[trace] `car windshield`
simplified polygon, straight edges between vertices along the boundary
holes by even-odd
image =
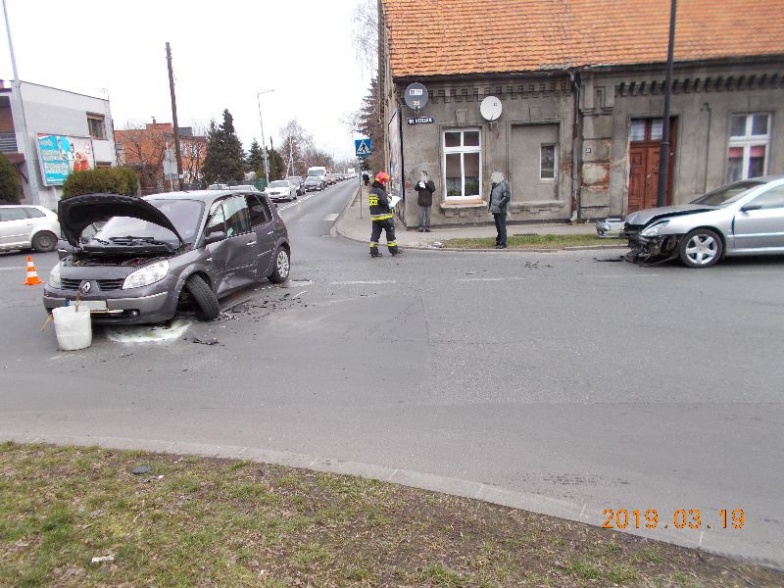
[[[736,201],[748,190],[764,184],[764,182],[757,180],[746,180],[723,186],[704,195],[692,201],[691,204],[713,206],[720,207],[728,205]]]
[[[269,186],[273,188],[288,188],[290,184],[286,181],[279,180],[277,181],[272,181]]]
[[[306,182],[316,183],[320,182],[320,179],[315,177],[310,176],[310,177],[307,178]]]
[[[134,217],[117,216],[110,218],[95,236],[97,240],[110,242],[114,239],[134,237],[140,240],[159,241],[178,246],[180,241],[175,234],[165,227]],[[167,216],[185,241],[192,243],[198,230],[203,209],[203,205],[200,201],[188,200],[146,200]]]

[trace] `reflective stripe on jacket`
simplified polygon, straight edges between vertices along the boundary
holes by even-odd
[[[374,182],[372,187],[369,191],[368,198],[368,203],[370,210],[371,219],[374,221],[379,221],[393,218],[393,214],[389,206],[389,200],[386,191],[379,182]]]

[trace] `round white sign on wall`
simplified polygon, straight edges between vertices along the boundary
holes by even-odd
[[[408,85],[405,91],[404,99],[407,106],[417,112],[423,108],[428,102],[429,97],[427,89],[422,83],[415,82]]]
[[[480,105],[480,115],[486,120],[491,122],[497,120],[500,116],[502,112],[502,104],[500,99],[494,96],[487,96],[482,101]]]

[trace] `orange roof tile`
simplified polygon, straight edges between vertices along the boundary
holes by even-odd
[[[670,0],[382,0],[388,31],[392,73],[394,77],[520,72],[600,65],[663,63],[667,58]],[[687,61],[754,56],[784,55],[784,0],[679,0],[677,6],[675,61]]]

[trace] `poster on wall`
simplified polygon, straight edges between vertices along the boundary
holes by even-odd
[[[402,146],[399,117],[399,113],[396,109],[388,124],[387,134],[388,138],[388,151],[390,159],[388,172],[390,176],[390,194],[404,198],[403,182],[402,155]]]
[[[84,171],[95,168],[94,155],[90,138],[48,134],[37,134],[37,147],[42,178],[44,186],[62,186],[66,178],[74,171]]]

